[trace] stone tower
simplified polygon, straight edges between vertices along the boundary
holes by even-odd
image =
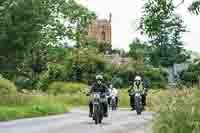
[[[99,43],[106,43],[111,44],[112,42],[112,24],[111,26],[112,19],[112,15],[110,12],[109,17],[109,19],[98,19],[94,20],[92,24],[90,25],[89,26],[87,31],[88,35],[87,35],[89,39],[93,39],[97,41]]]

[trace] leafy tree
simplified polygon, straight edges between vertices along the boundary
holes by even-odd
[[[104,42],[97,44],[98,51],[101,53],[106,53],[106,51],[110,51],[112,46],[111,44]]]
[[[189,6],[188,10],[189,8],[189,11],[196,15],[198,15],[200,12],[200,0],[197,0],[193,1],[193,3]]]
[[[75,48],[73,52],[72,60],[72,64],[77,77],[82,81],[87,82],[92,79],[93,79],[95,74],[99,72],[104,72],[106,70],[106,66],[107,62],[106,61],[103,57],[103,56],[93,49],[84,48],[84,49]],[[78,69],[78,73],[77,75],[77,71]]]
[[[149,42],[155,47],[153,55],[154,59],[159,59],[157,64],[159,65],[166,66],[170,66],[174,64],[175,63],[179,63],[185,61],[184,54],[182,54],[183,44],[182,39],[181,41],[182,33],[186,32],[186,27],[184,26],[183,21],[180,16],[178,16],[175,12],[175,7],[172,0],[147,0],[144,6],[143,17],[142,15],[141,22],[141,28],[144,32],[149,38],[150,40]]]
[[[146,44],[142,42],[138,39],[135,40],[133,40],[133,41],[129,46],[130,49],[128,55],[138,62],[142,63],[146,62],[144,61],[147,60],[150,52],[152,50],[150,49],[151,47]]]
[[[84,38],[84,29],[91,21],[95,16],[95,14],[73,0],[66,1],[64,0],[8,0],[0,2],[0,30],[1,28],[0,37],[0,63],[3,64],[9,63],[14,64],[12,68],[15,71],[24,73],[25,72],[29,74],[29,72],[40,72],[46,67],[47,51],[47,45],[58,45],[60,40],[68,38],[76,41],[81,43],[80,37]]]

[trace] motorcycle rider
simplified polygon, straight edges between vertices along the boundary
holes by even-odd
[[[140,74],[137,73],[135,76],[134,81],[133,81],[131,86],[129,90],[128,90],[130,98],[130,105],[133,111],[135,109],[134,100],[134,96],[135,96],[134,92],[138,91],[142,91],[143,92],[141,96],[142,96],[142,103],[144,107],[146,104],[147,88],[147,83],[142,78],[140,75]],[[133,92],[132,96],[131,94],[130,96],[130,92]]]
[[[116,106],[117,108],[118,106],[118,90],[117,89],[113,87],[111,91],[111,96],[115,96]]]
[[[105,84],[104,82],[103,84],[103,76],[101,75],[97,75],[96,78],[96,83],[95,81],[91,88],[90,93],[89,91],[88,95],[94,92],[99,92],[104,95],[106,96],[109,92],[108,93],[108,88]],[[108,117],[108,101],[106,101],[102,103],[104,110],[104,117]],[[93,107],[92,100],[90,100],[89,103],[89,117],[92,117],[93,113]]]

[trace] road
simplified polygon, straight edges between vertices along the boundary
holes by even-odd
[[[100,125],[95,125],[93,121],[88,116],[88,111],[83,109],[73,109],[71,112],[63,115],[44,117],[35,118],[31,119],[25,119],[6,122],[0,122],[0,133],[151,133],[145,127],[153,118],[154,117],[154,113],[148,112],[144,112],[141,116],[137,116],[135,112],[128,111],[127,109],[121,109],[118,111],[114,112],[110,111],[109,113],[109,117],[104,119],[102,124]]]

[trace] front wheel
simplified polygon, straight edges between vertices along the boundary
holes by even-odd
[[[100,123],[99,110],[99,106],[97,105],[95,106],[94,107],[94,113],[93,120],[94,120],[96,125]]]
[[[141,98],[137,97],[135,99],[135,107],[137,114],[137,115],[141,115],[143,107],[142,103]]]

